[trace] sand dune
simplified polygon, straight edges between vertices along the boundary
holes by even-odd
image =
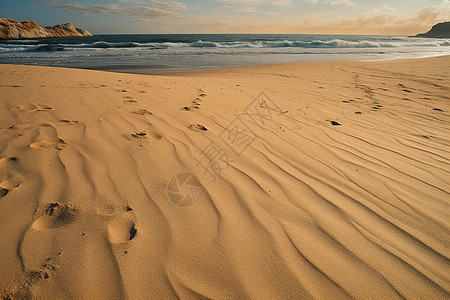
[[[0,65],[0,290],[5,298],[32,297],[38,299],[84,298],[91,299],[195,299],[202,298],[225,299],[347,299],[450,299],[449,229],[450,56],[423,59],[385,62],[333,62],[274,65],[155,76],[123,74],[60,68]]]

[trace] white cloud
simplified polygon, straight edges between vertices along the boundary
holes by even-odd
[[[170,11],[174,9],[186,9],[184,3],[172,1],[160,1],[154,0],[146,2],[142,2],[135,0],[118,0],[123,3],[130,3],[139,4],[141,5],[130,6],[126,6],[114,4],[105,4],[85,5],[73,2],[68,2],[57,0],[33,0],[38,2],[50,4],[55,8],[75,14],[85,15],[100,14],[109,14],[124,15],[147,18],[183,18],[182,14]]]

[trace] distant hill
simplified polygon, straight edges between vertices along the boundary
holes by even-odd
[[[73,23],[68,23],[54,26],[42,27],[34,21],[25,21],[20,23],[13,19],[7,18],[0,18],[0,39],[8,40],[11,39],[23,39],[46,38],[69,37],[76,37],[91,36],[93,35],[86,30],[74,27]]]
[[[435,38],[450,38],[450,22],[442,22],[444,23],[439,23],[433,26],[428,32],[416,35],[415,37]]]

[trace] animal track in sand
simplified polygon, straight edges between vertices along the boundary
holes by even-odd
[[[204,126],[200,124],[191,124],[193,125],[189,125],[188,128],[195,131],[207,131],[208,129]]]
[[[443,112],[443,110],[438,108],[433,108],[433,111],[438,111]]]
[[[75,221],[76,217],[76,212],[74,208],[71,204],[62,204],[58,202],[53,203],[49,203],[44,206],[40,209],[39,216],[33,223],[32,227],[37,230],[45,230],[58,228],[71,223]]]
[[[335,121],[331,121],[331,124],[334,126],[340,126],[341,124],[339,122]]]
[[[44,140],[37,142],[36,142],[30,145],[31,148],[37,148],[35,149],[44,148],[48,148],[53,147],[57,149],[58,150],[62,150],[64,146],[66,144],[62,139],[58,138],[54,138],[50,139]]]
[[[26,106],[22,106],[20,105],[11,107],[10,110],[13,111],[25,112],[30,111],[45,111],[50,110],[53,108],[47,105],[37,104],[31,104],[33,105]]]
[[[109,238],[112,243],[116,244],[120,244],[134,239],[137,233],[134,213],[131,211],[127,211],[126,213],[116,216],[109,222],[107,226]]]

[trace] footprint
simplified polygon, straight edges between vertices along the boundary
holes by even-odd
[[[129,104],[133,103],[137,103],[139,101],[132,99],[126,99],[122,102]]]
[[[4,197],[12,190],[18,187],[22,182],[22,180],[18,177],[13,177],[11,178],[0,182],[0,198]]]
[[[39,218],[34,221],[32,227],[37,230],[41,230],[54,229],[72,223],[75,219],[75,210],[71,204],[62,204],[58,202],[53,203],[49,203],[40,209]]]
[[[30,145],[31,148],[48,148],[53,147],[57,149],[58,150],[62,150],[62,149],[66,144],[62,139],[58,138],[52,138],[54,139],[41,140],[43,141],[36,142]]]
[[[44,111],[53,109],[50,106],[41,104],[31,104],[33,105],[26,106],[22,106],[20,105],[11,107],[10,110],[13,111]]]
[[[33,270],[24,272],[24,274],[18,279],[16,284],[12,287],[8,289],[3,290],[0,294],[3,299],[33,299],[32,286],[37,284],[41,281],[47,280],[56,276],[57,266],[48,260],[47,262],[42,265],[38,271]]]
[[[24,87],[20,85],[16,85],[12,84],[14,85],[0,85],[0,87],[16,88],[17,88]]]
[[[433,111],[438,111],[443,112],[443,110],[438,108],[433,108]]]
[[[0,168],[2,168],[6,166],[11,163],[16,162],[18,159],[15,157],[2,157],[4,158],[0,158]]]
[[[335,121],[331,121],[331,124],[334,126],[340,126],[341,124],[339,122]]]
[[[193,124],[187,127],[190,129],[196,131],[207,131],[208,129],[204,126],[200,124]]]
[[[62,125],[75,125],[79,123],[79,122],[75,120],[74,120],[63,119],[59,120],[59,122],[55,122],[55,124]]]
[[[134,113],[142,115],[153,115],[153,113],[145,109],[139,109],[133,112]]]
[[[9,193],[9,190],[7,189],[0,188],[0,198],[4,197],[5,196]]]
[[[8,179],[1,182],[0,183],[0,188],[7,189],[9,190],[17,188],[22,182],[22,179],[18,177],[12,177]]]
[[[129,134],[132,136],[130,137],[137,138],[143,138],[147,137],[148,134],[144,131],[140,131],[142,132],[137,132]]]
[[[120,244],[134,239],[137,233],[137,232],[134,214],[130,211],[129,211],[121,215],[115,217],[109,222],[107,226],[109,238],[112,243],[116,244]]]

